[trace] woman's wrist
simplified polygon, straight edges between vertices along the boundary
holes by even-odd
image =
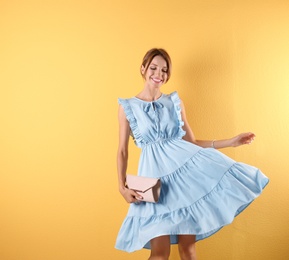
[[[215,144],[216,140],[215,138],[214,140],[212,140],[211,144],[211,148],[217,149],[216,148]]]
[[[127,188],[127,187],[125,183],[121,183],[119,186],[119,190],[122,194]]]
[[[229,147],[235,147],[236,146],[235,143],[235,137],[233,137],[228,140],[229,143]]]
[[[229,139],[217,140],[215,139],[211,141],[211,148],[218,149],[229,147],[235,147],[235,141],[234,137]]]

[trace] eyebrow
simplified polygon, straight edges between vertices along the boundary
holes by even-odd
[[[151,63],[150,65],[159,66],[157,64]],[[165,68],[167,68],[167,66],[162,67]]]

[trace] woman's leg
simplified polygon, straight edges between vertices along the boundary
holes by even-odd
[[[195,240],[195,235],[179,235],[178,238],[178,242],[179,252],[181,259],[182,260],[195,260],[197,259],[196,255]]]
[[[151,247],[151,254],[149,260],[167,260],[169,259],[170,251],[170,236],[161,236],[155,238],[150,241]]]

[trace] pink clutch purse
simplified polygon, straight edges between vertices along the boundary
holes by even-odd
[[[126,181],[128,188],[135,191],[143,197],[143,201],[157,203],[160,195],[161,187],[161,183],[160,179],[156,178],[152,178],[139,176],[131,175],[127,174],[126,179]]]

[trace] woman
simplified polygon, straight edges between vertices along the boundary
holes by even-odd
[[[143,248],[151,248],[150,259],[168,259],[170,254],[170,245],[178,243],[179,251],[181,259],[196,259],[195,242],[210,236],[229,223],[259,195],[268,182],[268,178],[256,168],[242,163],[238,163],[216,150],[225,147],[235,147],[251,143],[256,135],[252,133],[243,133],[229,139],[208,141],[196,139],[186,118],[184,105],[176,92],[166,95],[161,92],[161,86],[169,80],[171,73],[171,61],[167,52],[162,49],[151,49],[145,54],[141,67],[141,73],[145,83],[142,91],[133,98],[125,99],[119,99],[119,146],[117,156],[119,191],[124,198],[130,205],[128,214],[120,230],[116,244],[116,248],[130,252]],[[126,172],[128,160],[128,145],[130,133],[133,137],[136,145],[142,149],[138,172],[139,176],[156,177],[161,178],[162,188],[158,203],[143,202],[140,195],[126,186]]]

